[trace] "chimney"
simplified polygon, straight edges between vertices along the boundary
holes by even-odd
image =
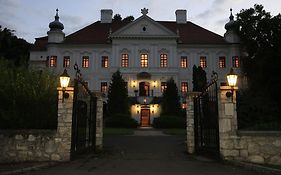
[[[110,9],[102,9],[101,12],[101,23],[111,23],[112,21],[112,17],[113,11]]]
[[[177,9],[175,13],[176,15],[176,22],[180,24],[183,24],[187,22],[187,11],[185,10],[178,9],[178,11]]]

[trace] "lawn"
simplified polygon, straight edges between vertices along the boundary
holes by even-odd
[[[105,138],[107,136],[113,136],[128,135],[133,135],[134,131],[134,129],[128,128],[104,128],[104,134]]]
[[[186,129],[172,128],[170,129],[163,129],[163,132],[164,134],[173,135],[183,136],[186,135]]]

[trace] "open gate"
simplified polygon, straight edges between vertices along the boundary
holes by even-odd
[[[71,157],[72,159],[79,153],[91,150],[94,150],[95,146],[96,136],[96,97],[93,96],[91,92],[83,81],[82,81],[79,76],[78,78],[74,80],[74,101],[73,105],[72,128],[72,132],[71,153]]]
[[[197,154],[219,159],[220,155],[219,154],[219,133],[218,110],[217,87],[217,80],[212,81],[200,95],[194,98],[194,113],[195,119],[194,117],[195,146],[195,150]]]

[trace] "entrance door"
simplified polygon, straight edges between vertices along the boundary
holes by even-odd
[[[141,122],[141,127],[146,127],[150,126],[150,110],[148,109],[141,109],[141,118],[140,122],[141,120],[140,124]]]

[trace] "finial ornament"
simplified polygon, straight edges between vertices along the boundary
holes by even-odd
[[[144,8],[142,10],[141,8],[141,12],[143,15],[147,15],[148,11],[148,9]]]
[[[230,8],[230,15],[229,19],[232,21],[234,18],[234,17],[232,13],[232,8]]]

